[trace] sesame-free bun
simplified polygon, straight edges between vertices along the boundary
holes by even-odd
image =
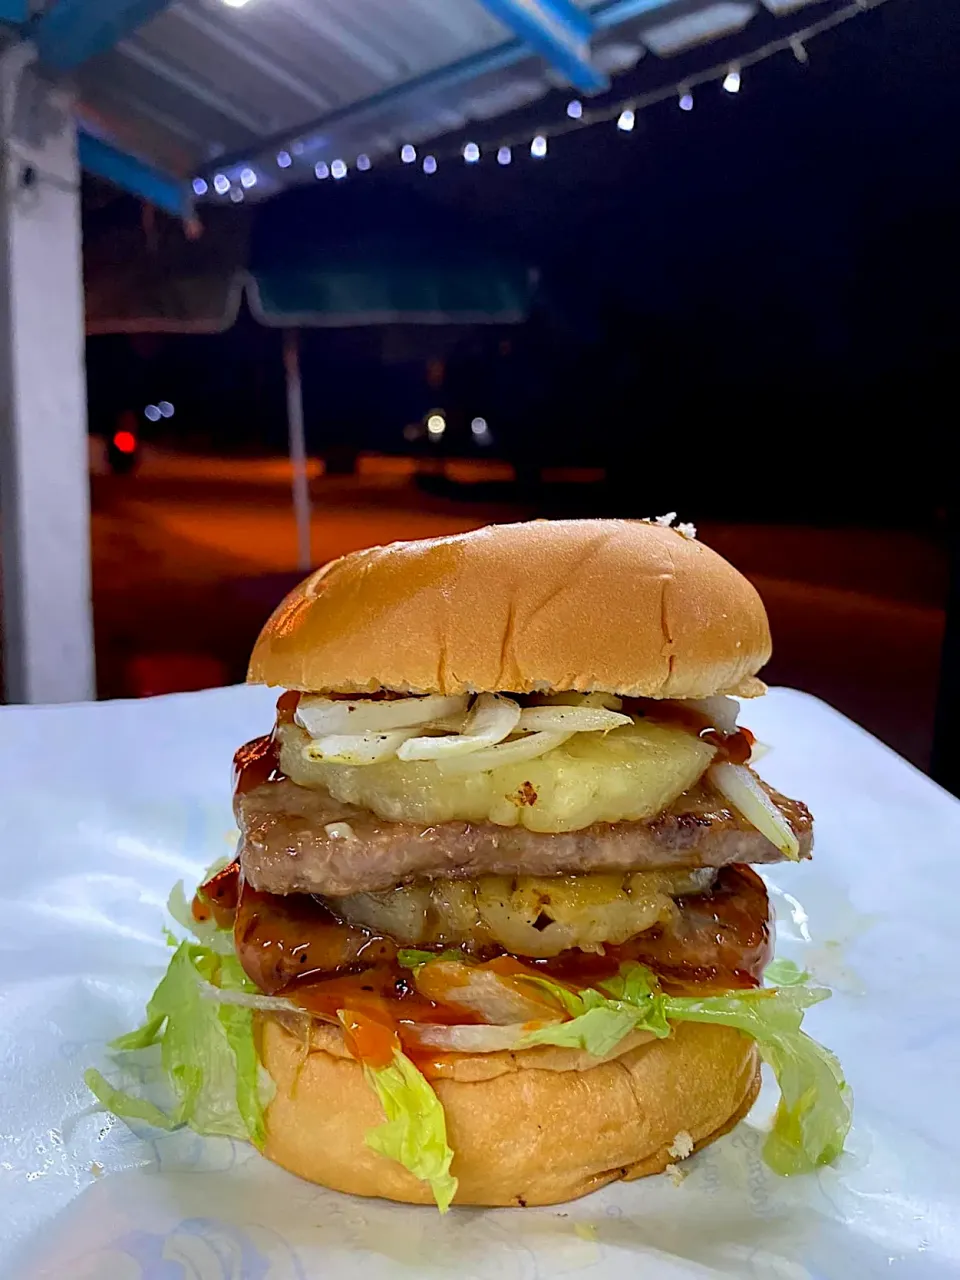
[[[731,1129],[751,1107],[759,1089],[759,1066],[754,1042],[732,1028],[681,1022],[665,1040],[646,1039],[648,1033],[634,1033],[629,1047],[598,1063],[578,1051],[548,1048],[470,1056],[446,1055],[437,1063],[441,1077],[431,1080],[445,1111],[448,1141],[454,1153],[452,1172],[460,1181],[455,1203],[493,1206],[551,1204],[578,1198],[613,1181],[653,1174]],[[378,1154],[365,1144],[365,1134],[386,1120],[378,1100],[335,1028],[318,1028],[307,1046],[298,1032],[267,1015],[261,1020],[261,1057],[278,1090],[266,1113],[266,1156],[301,1177],[342,1192],[420,1204],[432,1203],[431,1189],[398,1164]]]
[[[571,520],[489,526],[462,535],[394,544],[355,552],[322,567],[294,590],[273,613],[254,647],[247,680],[301,691],[367,693],[382,689],[405,693],[597,691],[654,698],[699,698],[723,692],[748,696],[764,691],[755,674],[770,656],[771,644],[765,609],[753,585],[717,553],[678,530],[636,520]]]

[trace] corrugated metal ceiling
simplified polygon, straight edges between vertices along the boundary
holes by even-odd
[[[83,122],[97,134],[183,178],[220,165],[234,181],[244,166],[254,166],[257,196],[311,176],[315,162],[365,153],[374,158],[406,141],[415,142],[530,103],[563,80],[477,0],[254,0],[237,9],[217,0],[175,0],[164,11],[108,51],[83,64],[78,71]],[[611,74],[633,65],[647,50],[662,56],[742,28],[761,6],[754,0],[576,0],[598,24],[591,59]],[[763,0],[770,11],[782,11],[787,0]],[[291,164],[277,165],[279,151],[290,152]]]

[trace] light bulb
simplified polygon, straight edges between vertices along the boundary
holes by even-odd
[[[464,160],[468,163],[476,163],[480,158],[480,148],[475,142],[468,142],[463,149],[463,154]]]
[[[635,114],[633,110],[628,108],[622,111],[617,121],[617,128],[622,131],[629,132],[633,130],[635,126]]]
[[[230,189],[230,181],[223,173],[217,173],[214,179],[214,188],[217,193],[223,195]]]
[[[370,170],[371,166],[371,161],[369,155],[362,153],[356,157],[356,166],[358,170],[365,172]]]
[[[432,155],[428,155],[424,157],[422,168],[425,174],[431,175],[437,172],[437,159]]]
[[[582,103],[578,100],[573,100],[567,103],[566,114],[572,119],[581,119],[583,111]]]
[[[531,155],[535,158],[544,158],[547,153],[548,146],[546,137],[542,135],[536,135],[531,142],[530,151]]]
[[[727,92],[731,94],[735,94],[739,92],[741,85],[741,78],[740,73],[737,69],[731,68],[722,82],[722,88]]]
[[[347,173],[347,164],[341,159],[335,159],[331,165],[330,172],[334,179],[341,179],[345,177]]]
[[[198,196],[202,196],[208,192],[208,185],[206,181],[200,177],[193,178],[192,186],[194,193]]]
[[[276,160],[277,166],[284,169],[290,167],[292,160],[289,152],[285,150],[282,150],[277,153]]]
[[[487,432],[488,428],[487,420],[479,416],[472,419],[470,426],[473,436],[482,436]]]
[[[319,180],[327,179],[330,175],[330,169],[326,162],[319,161],[316,164],[314,169],[316,178]]]
[[[446,421],[444,416],[440,413],[432,413],[428,416],[426,424],[428,433],[431,437],[436,438],[441,437],[446,428]]]
[[[243,201],[244,197],[243,190],[238,187],[233,187],[230,191],[230,198],[232,202],[239,203]]]
[[[401,149],[400,156],[402,162],[407,164],[415,162],[417,155],[415,147],[410,144],[404,144]]]
[[[257,181],[257,177],[255,172],[251,168],[247,167],[242,170],[240,176],[240,183],[244,189],[249,189],[256,185]]]
[[[693,95],[689,92],[684,92],[679,99],[679,105],[680,109],[686,112],[692,111],[694,104]]]
[[[499,148],[497,154],[497,163],[503,166],[509,165],[512,161],[512,152],[509,146],[504,145]]]

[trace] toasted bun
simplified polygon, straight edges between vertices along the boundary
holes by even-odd
[[[461,535],[378,547],[350,554],[313,573],[277,608],[255,644],[247,678],[253,682],[315,692],[363,693],[383,689],[406,693],[601,691],[654,698],[699,698],[722,692],[748,696],[764,691],[754,675],[770,656],[771,644],[765,609],[754,587],[720,555],[676,530],[640,521],[576,520],[491,526]]]
[[[686,1022],[677,1026],[669,1038],[636,1044],[612,1059],[587,1067],[584,1054],[563,1050],[539,1050],[461,1058],[448,1054],[434,1086],[445,1110],[448,1140],[454,1152],[452,1172],[460,1181],[455,1203],[495,1206],[551,1204],[580,1197],[612,1181],[658,1173],[678,1157],[670,1151],[679,1135],[689,1135],[695,1150],[732,1128],[752,1105],[760,1085],[755,1044],[735,1029]],[[401,1166],[369,1149],[364,1134],[385,1121],[378,1099],[363,1078],[362,1068],[335,1039],[305,1045],[299,1035],[268,1016],[262,1021],[261,1056],[278,1089],[267,1113],[266,1156],[303,1178],[343,1192],[420,1204],[432,1201],[429,1188]]]

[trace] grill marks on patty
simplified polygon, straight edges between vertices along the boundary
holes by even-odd
[[[548,834],[490,823],[447,822],[430,826],[382,820],[370,811],[334,800],[325,790],[304,787],[282,778],[237,794],[235,808],[242,835],[240,853],[244,878],[254,889],[277,894],[316,893],[331,897],[385,890],[416,879],[471,878],[486,874],[554,875],[699,866],[721,867],[734,863],[762,864],[783,860],[777,848],[705,785],[699,784],[654,818],[646,821],[596,825],[574,832]],[[812,818],[806,806],[764,786],[796,833],[803,858],[811,856]],[[326,827],[347,823],[352,835],[337,827],[331,835]]]

